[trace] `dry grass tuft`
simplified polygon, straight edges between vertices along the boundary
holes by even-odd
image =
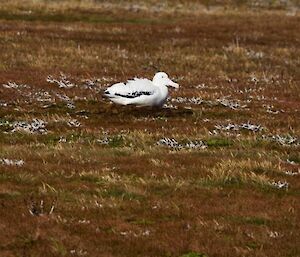
[[[264,187],[265,186],[270,186],[271,179],[266,175],[274,169],[272,163],[267,161],[259,162],[251,160],[244,160],[240,161],[236,160],[226,160],[218,164],[215,168],[210,171],[211,175],[209,175],[209,180],[219,184],[230,185],[256,185]]]

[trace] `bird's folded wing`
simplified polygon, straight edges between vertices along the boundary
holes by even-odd
[[[153,85],[153,84],[150,80],[146,79],[138,79],[136,78],[132,80],[128,80],[126,84],[122,83],[120,83],[113,85],[109,91],[115,95],[115,96],[119,96],[129,98],[135,98],[144,95],[153,95],[157,91],[157,87]]]

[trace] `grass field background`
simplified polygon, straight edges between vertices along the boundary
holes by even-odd
[[[227,256],[300,256],[299,236],[300,186],[300,66],[299,1],[66,1],[13,1],[0,2],[0,256],[162,256],[166,257]],[[157,109],[115,106],[102,96],[104,89],[114,83],[137,76],[151,78],[158,71],[165,71],[182,87],[177,91],[170,90],[170,98],[163,109]]]

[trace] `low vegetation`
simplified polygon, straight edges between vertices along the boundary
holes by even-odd
[[[300,187],[300,134],[299,5],[298,1],[209,1],[79,1],[13,0],[0,4],[0,245],[0,256],[158,256],[171,257],[254,256],[300,256],[300,249],[297,239],[300,235],[299,205]],[[162,109],[116,106],[103,97],[103,91],[109,85],[136,76],[151,78],[157,70],[165,71],[182,87],[177,91],[170,90],[170,98]]]

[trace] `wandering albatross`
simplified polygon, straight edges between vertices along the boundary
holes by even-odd
[[[178,84],[169,79],[167,74],[163,72],[157,72],[152,81],[148,79],[141,78],[134,78],[133,80],[129,80],[125,83],[118,83],[113,85],[106,89],[104,93],[112,102],[123,105],[131,105],[144,106],[159,107],[163,106],[167,98],[168,94],[168,90],[167,86],[171,86],[177,89],[179,86]]]

